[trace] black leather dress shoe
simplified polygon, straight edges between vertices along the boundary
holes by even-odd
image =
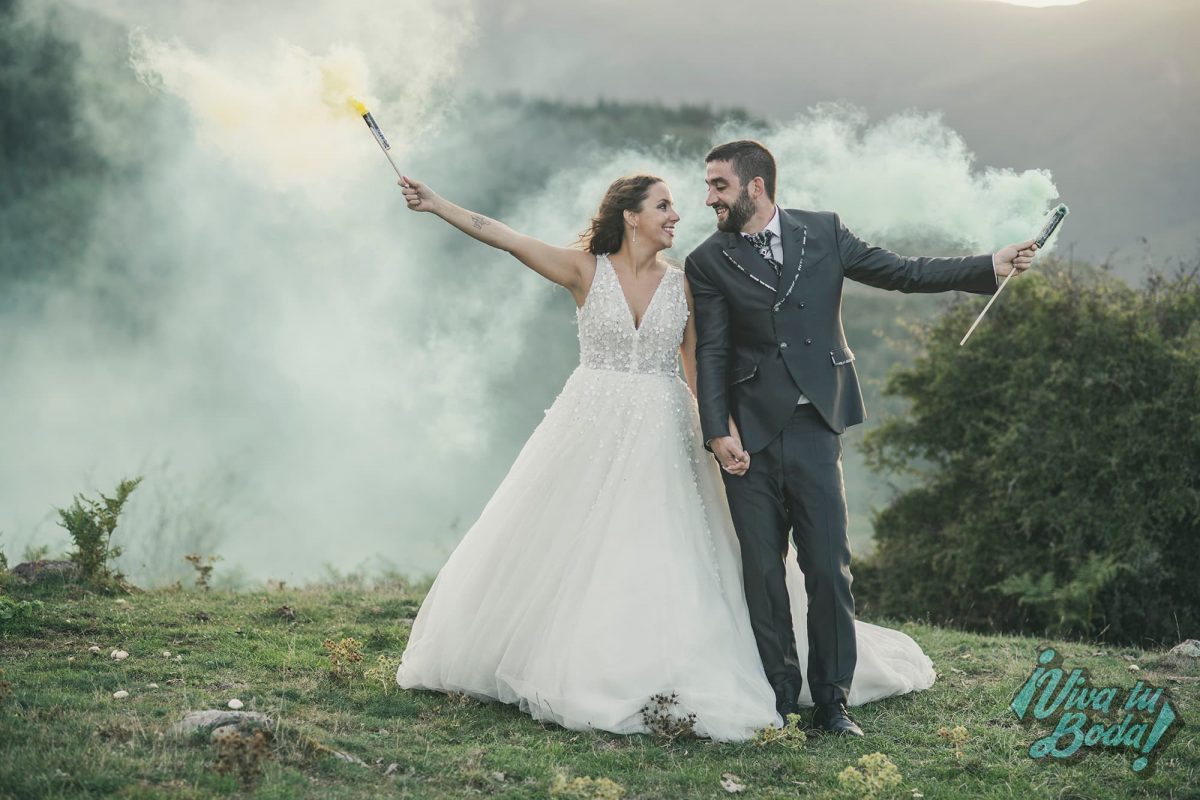
[[[802,716],[802,710],[799,704],[793,701],[791,702],[784,701],[776,703],[777,713],[783,718],[785,725],[788,721],[788,716],[793,714]],[[801,721],[800,727],[804,727]]]
[[[855,721],[850,718],[844,703],[839,701],[834,703],[817,705],[813,717],[812,724],[813,728],[821,732],[831,733],[841,735],[863,737],[864,733]]]
[[[784,681],[774,687],[776,698],[776,709],[786,724],[788,715],[793,714],[803,714],[798,700],[801,689],[801,684],[789,681]]]

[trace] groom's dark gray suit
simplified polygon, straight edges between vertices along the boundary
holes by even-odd
[[[747,603],[765,673],[778,692],[798,692],[802,681],[782,564],[791,530],[808,591],[809,681],[814,703],[847,701],[857,659],[840,433],[866,416],[852,354],[840,322],[843,279],[847,278],[881,288],[909,292],[966,291],[990,295],[997,287],[991,255],[956,258],[906,258],[862,242],[833,213],[779,209],[783,257],[780,275],[740,233],[716,232],[687,256],[685,270],[695,300],[699,410],[705,443],[729,434],[728,416],[736,420],[744,449],[753,455],[745,476],[724,475],[730,509],[741,546]],[[801,393],[812,402],[796,405]]]

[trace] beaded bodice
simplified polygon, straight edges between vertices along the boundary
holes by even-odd
[[[612,265],[606,254],[597,257],[595,276],[583,306],[577,312],[581,367],[651,374],[678,375],[679,349],[689,313],[684,290],[682,270],[669,266],[651,299],[639,327],[635,329],[633,316]]]

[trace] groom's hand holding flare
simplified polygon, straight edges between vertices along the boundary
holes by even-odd
[[[1022,273],[1031,266],[1034,255],[1066,213],[1066,205],[1059,207],[1052,221],[1039,238],[1019,244],[1009,245],[993,255],[992,262],[997,288],[984,308],[976,318],[960,342],[960,347],[964,345],[1011,278]],[[1003,275],[1004,281],[999,280]]]
[[[1029,268],[1039,247],[1034,239],[1023,243],[1008,245],[993,255],[993,265],[998,278],[1004,278],[1014,273],[1018,275]]]

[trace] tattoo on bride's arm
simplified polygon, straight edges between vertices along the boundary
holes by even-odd
[[[472,215],[471,219],[474,227],[477,230],[482,230],[486,225],[490,224],[490,220],[480,215]]]

